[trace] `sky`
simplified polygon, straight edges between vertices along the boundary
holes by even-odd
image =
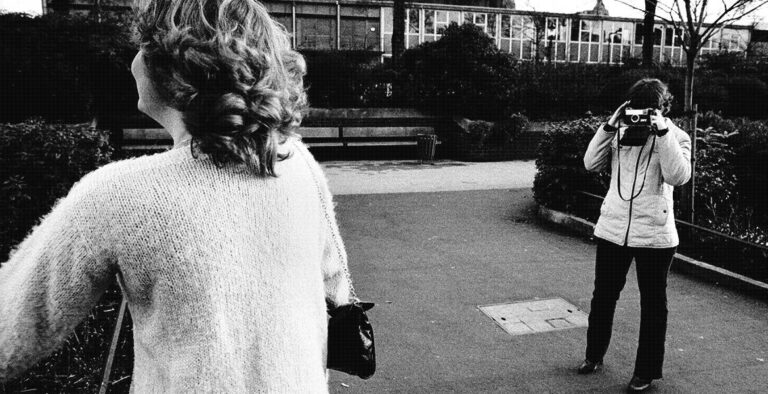
[[[516,0],[517,9],[528,10],[534,10],[548,12],[570,13],[577,12],[593,8],[597,0]],[[643,13],[625,4],[635,5],[642,8],[645,0],[604,0],[604,4],[612,16],[619,16],[641,18]],[[42,5],[42,0],[0,0],[0,10],[16,12],[26,12],[32,14],[37,14],[41,13]],[[761,23],[761,28],[768,28],[768,6],[765,6],[756,12],[755,16]],[[748,24],[752,24],[752,16],[744,20],[739,23]],[[670,0],[660,0],[660,3],[670,3]],[[429,0],[420,0],[428,4]],[[720,3],[718,0],[711,3],[716,4]]]

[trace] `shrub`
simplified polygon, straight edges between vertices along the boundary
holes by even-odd
[[[130,38],[129,24],[127,20],[110,17],[100,21],[90,18],[54,13],[36,17],[20,14],[0,14],[0,122],[18,122],[33,116],[40,116],[46,119],[73,122],[89,121],[99,109],[108,110],[121,103],[130,104],[129,108],[135,111],[135,101],[130,94],[135,95],[135,86],[130,78],[129,65],[136,52]],[[101,89],[101,94],[94,93],[96,89]],[[127,92],[129,99],[124,98]]]
[[[705,130],[711,128],[714,132],[727,135],[734,134],[727,138],[727,144],[734,154],[729,164],[734,166],[738,183],[735,190],[739,197],[738,202],[741,207],[738,211],[748,210],[752,212],[748,221],[760,226],[768,226],[768,206],[764,203],[768,198],[768,124],[764,121],[754,121],[744,118],[730,120],[712,112],[707,112],[699,117],[698,127]]]
[[[33,119],[19,124],[0,124],[0,217],[0,261],[5,261],[11,247],[20,242],[41,216],[47,213],[57,199],[65,195],[74,183],[87,173],[110,160],[112,150],[108,143],[108,133],[93,129],[86,124],[70,125],[46,123],[39,119]]]
[[[583,160],[584,154],[590,141],[597,129],[607,119],[598,117],[592,117],[573,121],[551,123],[540,143],[536,161],[537,173],[534,180],[534,198],[538,203],[551,208],[574,213],[583,217],[595,219],[595,213],[592,206],[595,201],[577,192],[584,191],[603,196],[607,190],[610,177],[609,171],[600,174],[589,172],[584,168]]]
[[[698,132],[697,138],[696,161],[696,188],[695,202],[697,215],[703,215],[704,220],[711,221],[731,213],[732,205],[736,198],[736,187],[738,183],[734,161],[735,154],[733,150],[728,144],[729,135],[727,131],[719,134],[712,126]]]
[[[397,102],[409,102],[425,110],[449,116],[457,115],[473,119],[496,120],[507,118],[514,113],[508,99],[514,87],[510,78],[513,73],[514,63],[510,57],[500,52],[493,40],[478,27],[471,24],[458,25],[453,24],[446,29],[442,38],[438,41],[425,43],[404,53],[400,61],[402,78],[395,93]]]
[[[10,250],[20,242],[43,215],[49,212],[55,201],[66,194],[74,183],[87,173],[110,160],[112,150],[108,144],[108,136],[106,132],[94,129],[85,124],[71,125],[45,123],[40,119],[34,119],[18,124],[0,124],[0,262],[6,261]],[[92,392],[97,390],[103,370],[103,360],[109,348],[109,343],[119,297],[114,285],[97,308],[92,311],[89,318],[75,329],[75,336],[69,338],[63,347],[34,367],[16,380],[0,385],[0,392],[17,392],[34,389],[43,392]]]
[[[368,51],[307,50],[302,52],[307,64],[307,74],[305,78],[305,84],[308,90],[310,104],[314,107],[327,108],[338,108],[363,107],[369,105],[365,100],[365,92],[373,89],[382,77],[379,72],[381,66],[378,62],[379,53]]]
[[[529,124],[527,118],[520,114],[516,114],[507,119],[493,122],[478,120],[474,121],[466,119],[459,120],[453,132],[441,133],[446,145],[444,149],[448,151],[451,158],[469,161],[497,161],[518,159],[521,153],[517,143],[517,138]]]

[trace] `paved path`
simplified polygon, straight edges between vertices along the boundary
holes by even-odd
[[[613,339],[604,371],[594,376],[577,376],[572,369],[582,360],[586,328],[511,337],[476,308],[481,305],[559,296],[588,312],[593,278],[594,244],[555,231],[535,220],[529,178],[525,188],[423,193],[385,194],[382,185],[379,194],[338,195],[338,216],[359,295],[378,304],[370,313],[375,326],[379,368],[375,376],[367,381],[332,372],[330,389],[335,393],[432,393],[621,392],[632,373],[639,322],[639,295],[633,269],[617,308]],[[768,304],[672,272],[669,279],[670,315],[664,380],[657,383],[656,393],[717,393],[768,392]],[[330,184],[337,190],[346,182],[337,176],[368,176],[337,172],[329,165]],[[412,171],[408,175],[414,180],[423,175]],[[500,167],[520,165],[500,163]],[[355,165],[333,164],[348,168]]]
[[[362,161],[358,162],[323,162],[333,193],[337,195],[358,194],[401,193],[494,189],[531,188],[535,173],[534,161],[523,161],[488,163],[470,163],[451,161],[439,161],[432,164],[421,164],[417,161]]]

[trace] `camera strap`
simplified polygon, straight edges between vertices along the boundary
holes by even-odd
[[[655,146],[656,139],[656,135],[654,135],[642,183],[639,191],[635,194],[634,194],[638,173],[640,161],[645,144],[641,146],[640,152],[638,154],[636,165],[635,167],[633,183],[629,199],[624,198],[622,194],[621,171],[621,161],[620,157],[621,145],[618,133],[617,134],[617,151],[618,173],[617,185],[618,193],[621,199],[628,202],[633,200],[639,196],[643,191],[652,156],[653,150]]]

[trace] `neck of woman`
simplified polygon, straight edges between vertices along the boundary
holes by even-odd
[[[191,140],[192,136],[187,129],[183,121],[183,116],[181,112],[173,108],[166,108],[162,113],[155,117],[153,117],[170,135],[173,140],[173,144],[174,148],[185,144]]]

